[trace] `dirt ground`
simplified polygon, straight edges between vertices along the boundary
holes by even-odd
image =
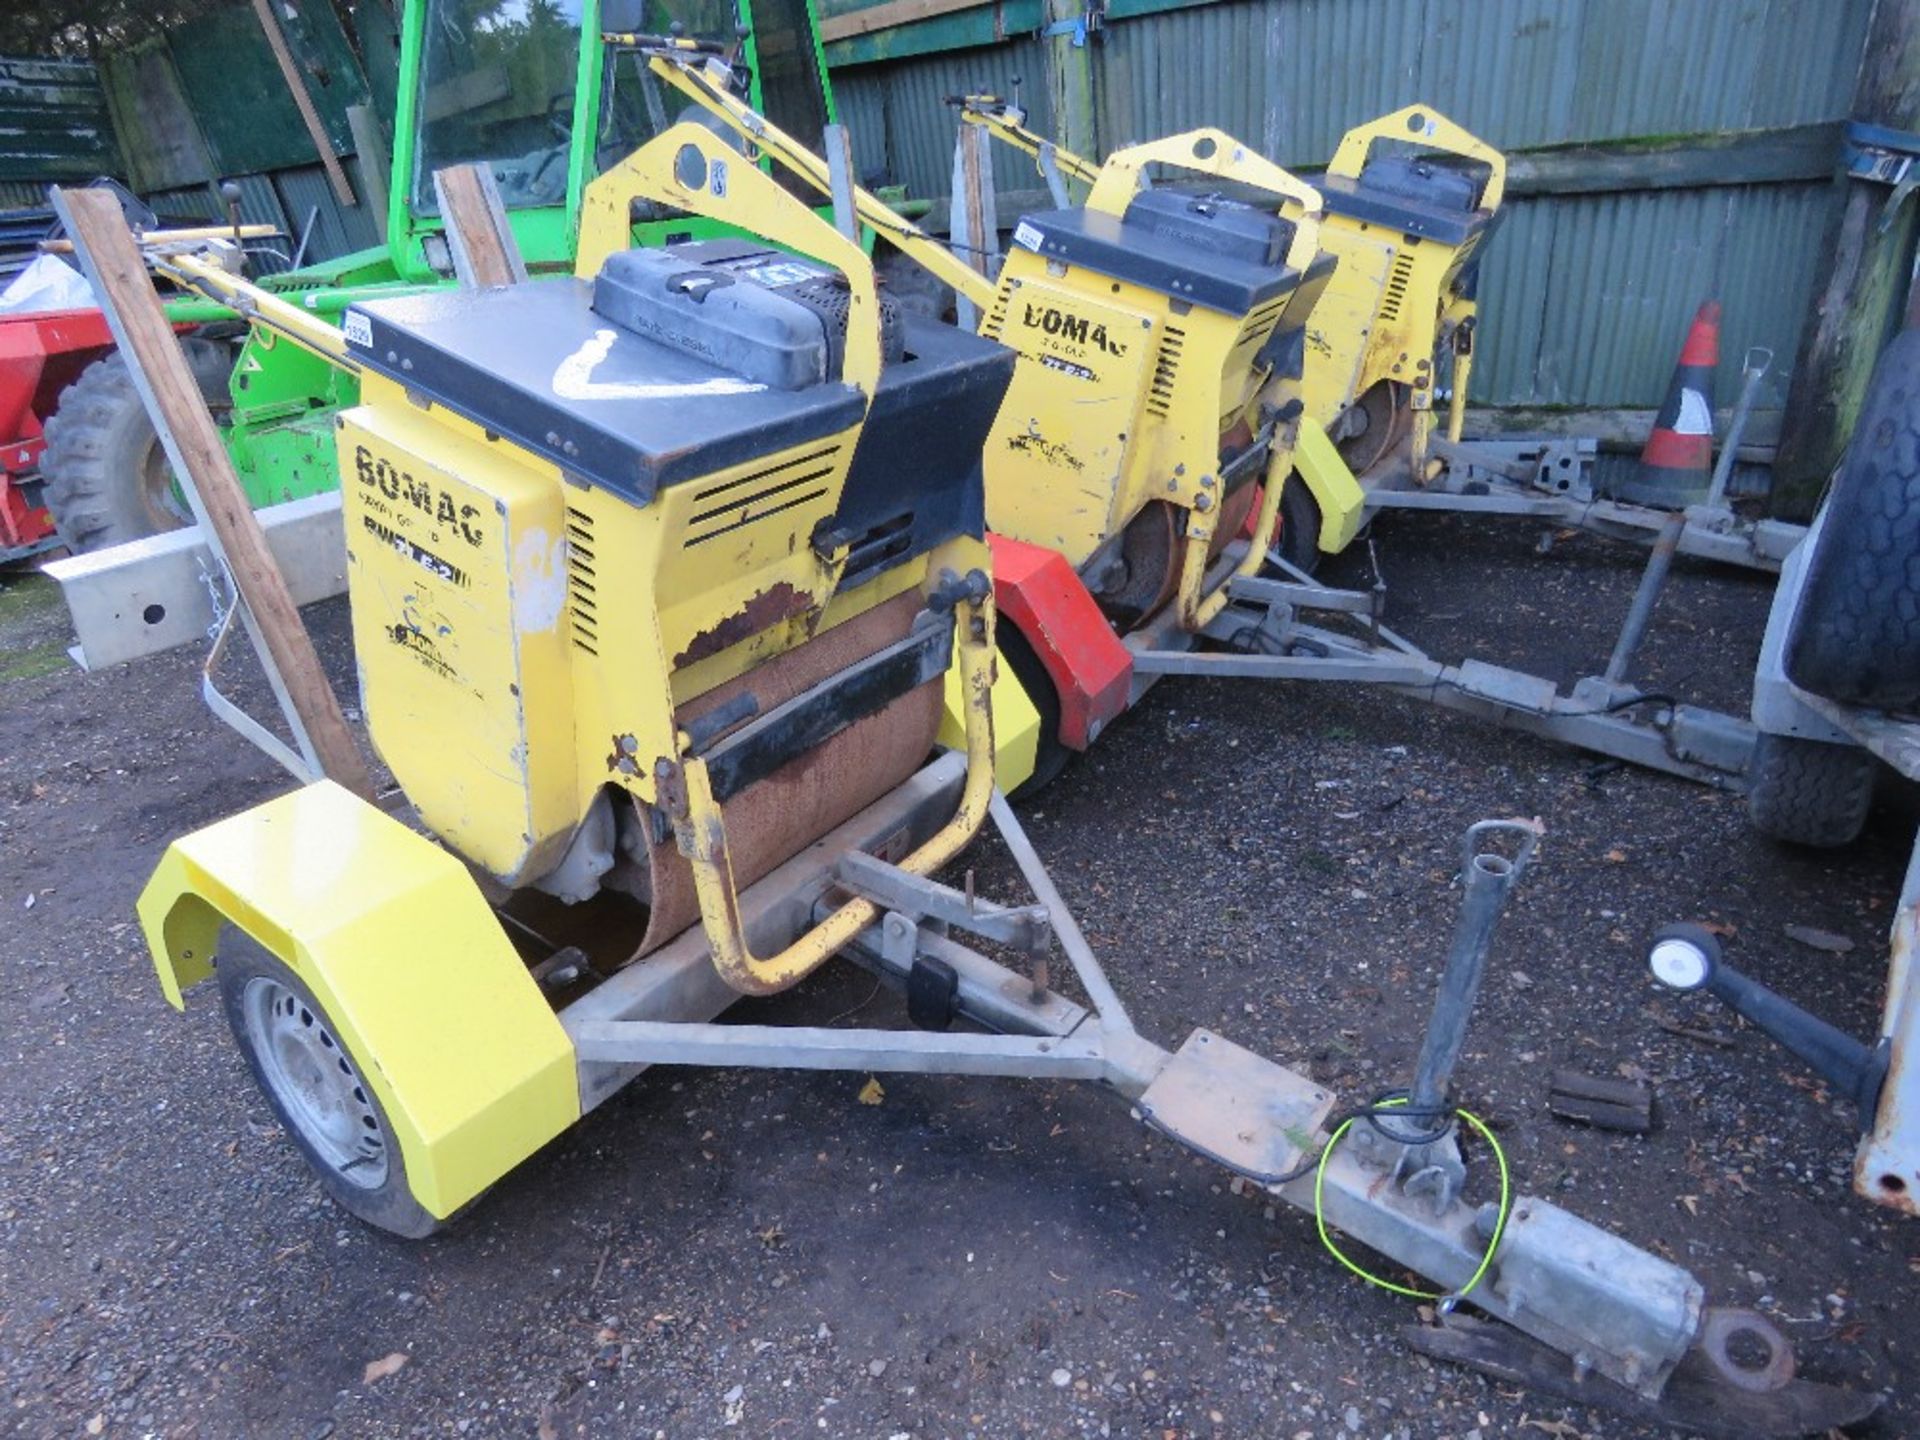
[[[1397,1340],[1412,1303],[1361,1285],[1318,1248],[1310,1219],[1241,1193],[1091,1091],[1006,1081],[887,1078],[881,1105],[857,1103],[864,1075],[653,1071],[508,1178],[447,1234],[424,1244],[387,1240],[329,1207],[253,1088],[209,994],[178,1017],[163,1004],[132,918],[135,896],[170,837],[274,795],[289,783],[203,708],[192,654],[86,676],[55,666],[65,615],[9,576],[0,589],[0,1433],[28,1436],[874,1437],[1613,1437],[1662,1433],[1425,1362]],[[1912,832],[1912,804],[1891,796],[1862,842],[1839,854],[1792,853],[1750,834],[1739,800],[1581,756],[1360,689],[1169,681],[1024,812],[1036,842],[1146,1032],[1167,1044],[1206,1024],[1361,1098],[1406,1077],[1458,899],[1447,884],[1461,828],[1483,816],[1542,815],[1550,834],[1509,909],[1457,1083],[1459,1098],[1495,1123],[1521,1185],[1693,1268],[1717,1301],[1760,1307],[1799,1344],[1802,1373],[1888,1392],[1872,1436],[1920,1434],[1913,1313],[1920,1296],[1920,1231],[1849,1192],[1855,1114],[1762,1037],[1704,1003],[1661,998],[1643,974],[1643,937],[1672,918],[1722,923],[1734,962],[1859,1035],[1877,1024],[1888,926]],[[1602,664],[1638,559],[1588,539],[1537,556],[1531,530],[1409,518],[1378,536],[1396,621],[1441,653],[1522,660],[1563,680]],[[1647,655],[1646,681],[1738,710],[1764,618],[1766,582],[1681,566]],[[1653,1080],[1662,1124],[1645,1139],[1574,1128],[1546,1112],[1547,1077],[1556,1066]],[[842,966],[756,1015],[885,1023],[898,1012],[864,974]],[[342,608],[313,611],[331,665],[348,674]],[[1847,954],[1789,939],[1788,925],[1840,936]],[[1662,1020],[1722,1035],[1717,1045],[1671,1032]],[[983,887],[1007,870],[984,854]]]

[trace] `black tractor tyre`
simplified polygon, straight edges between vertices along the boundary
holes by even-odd
[[[1284,482],[1280,506],[1280,529],[1275,549],[1286,562],[1309,575],[1315,572],[1323,557],[1319,546],[1322,524],[1322,516],[1318,503],[1297,471]]]
[[[364,1083],[372,1057],[353,1056],[338,1038],[338,1027],[298,975],[251,940],[230,927],[223,935],[215,967],[224,1013],[255,1081],[282,1126],[330,1198],[343,1209],[370,1226],[404,1238],[424,1239],[445,1225],[419,1204],[410,1190],[397,1137],[377,1095]]]
[[[901,250],[888,246],[881,249],[876,260],[875,269],[882,297],[892,299],[902,311],[920,318],[942,323],[955,309],[955,292]]]
[[[1873,798],[1877,763],[1871,752],[1855,747],[1763,733],[1758,736],[1749,769],[1747,799],[1750,821],[1757,830],[1775,840],[1816,848],[1837,848],[1853,842],[1863,829]]]
[[[1009,666],[1040,717],[1034,773],[1010,792],[1009,799],[1025,800],[1056,780],[1075,754],[1060,741],[1061,707],[1058,691],[1038,654],[1022,632],[1003,615],[998,618],[995,635],[999,658]]]
[[[1800,688],[1845,704],[1900,710],[1920,708],[1920,328],[1899,334],[1879,359],[1862,412],[1834,483],[1819,538],[1809,559],[1802,596],[1782,655],[1786,674]]]
[[[67,546],[77,552],[89,552],[187,525],[192,517],[175,491],[174,474],[138,393],[125,358],[116,352],[93,363],[61,395],[56,412],[45,421],[47,444],[40,467],[45,480],[44,499]],[[207,404],[218,419],[230,409],[231,348],[217,339],[189,338],[180,342]]]

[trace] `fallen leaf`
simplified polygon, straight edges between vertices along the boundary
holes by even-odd
[[[558,1440],[558,1431],[554,1423],[551,1410],[543,1410],[538,1421],[536,1435],[538,1440]]]
[[[1788,937],[1811,948],[1833,954],[1847,954],[1855,948],[1853,940],[1835,933],[1811,927],[1796,925],[1786,925],[1783,930]]]
[[[411,1357],[405,1352],[395,1351],[381,1358],[367,1363],[363,1373],[363,1384],[372,1384],[396,1373],[407,1365]]]
[[[1607,851],[1602,858],[1609,863],[1625,863],[1628,857],[1624,849],[1616,847]]]
[[[1699,1197],[1695,1195],[1681,1195],[1680,1200],[1691,1216],[1697,1216]]]
[[[885,1091],[876,1078],[870,1078],[857,1094],[858,1103],[869,1106],[879,1106],[884,1102]]]

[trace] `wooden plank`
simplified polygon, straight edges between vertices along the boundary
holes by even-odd
[[[956,12],[988,6],[995,0],[885,0],[879,3],[820,21],[819,30],[822,43],[828,43]]]
[[[1716,1440],[1757,1440],[1761,1437],[1827,1434],[1866,1419],[1881,1405],[1879,1392],[1849,1390],[1796,1377],[1774,1391],[1740,1389],[1719,1379],[1698,1347],[1683,1356],[1659,1398],[1652,1400],[1591,1371],[1578,1371],[1566,1356],[1506,1326],[1456,1311],[1437,1325],[1403,1326],[1402,1338],[1419,1353],[1476,1369],[1488,1375],[1572,1402]]]
[[[337,198],[345,206],[357,206],[358,200],[308,91],[304,79],[271,7],[271,0],[253,0],[253,7]]]
[[[389,193],[387,185],[390,159],[383,131],[372,105],[353,105],[346,108],[346,117],[359,159],[361,177],[375,221],[376,231],[382,243],[387,240]]]
[[[366,799],[374,798],[371,778],[256,517],[234,469],[113,193],[103,189],[56,190],[56,205],[78,245],[120,346],[147,382],[163,435],[171,432],[181,465],[223,553],[232,579],[326,775]]]
[[[1070,27],[1087,14],[1086,0],[1044,0],[1046,79],[1056,144],[1070,153],[1088,157],[1102,154],[1096,130],[1093,67],[1094,40],[1084,39],[1077,45]],[[1079,199],[1084,188],[1069,180],[1069,192]]]
[[[478,162],[444,168],[433,173],[435,189],[459,284],[468,288],[498,287],[526,281],[528,273],[507,220],[490,165]]]
[[[1825,251],[1827,282],[1812,299],[1795,360],[1772,495],[1773,512],[1786,518],[1809,519],[1830,477],[1839,464],[1863,406],[1876,360],[1899,324],[1909,290],[1920,223],[1920,204],[1912,197],[1889,216],[1883,211],[1890,188],[1873,181],[1836,179],[1841,214]],[[1879,0],[1871,19],[1851,114],[1858,120],[1902,131],[1920,130],[1920,0]]]
[[[1468,429],[1477,436],[1532,435],[1594,439],[1604,452],[1638,453],[1647,441],[1658,412],[1649,408],[1504,406],[1475,406],[1469,412]],[[1747,463],[1770,463],[1781,430],[1783,411],[1771,408],[1754,410],[1750,414],[1738,458]],[[1724,437],[1731,419],[1731,406],[1714,411],[1715,435]]]
[[[1828,179],[1840,153],[1842,126],[1838,121],[1787,127],[1673,137],[1656,141],[1629,140],[1532,149],[1508,153],[1508,195],[1515,196],[1626,192]]]
[[[1562,1068],[1552,1074],[1548,1103],[1550,1111],[1557,1116],[1602,1128],[1630,1133],[1649,1133],[1653,1127],[1653,1090],[1647,1083],[1589,1075],[1583,1072]]]

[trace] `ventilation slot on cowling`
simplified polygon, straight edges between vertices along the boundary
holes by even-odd
[[[1264,343],[1286,307],[1286,298],[1282,297],[1250,312],[1246,318],[1236,342],[1236,348],[1255,348]]]
[[[980,329],[980,334],[987,339],[999,341],[1007,312],[1007,296],[1003,292],[996,299]]]
[[[1164,418],[1169,413],[1184,345],[1184,331],[1168,324],[1164,330],[1156,358],[1154,374],[1146,404],[1150,413]]]
[[[587,654],[598,656],[598,638],[596,550],[593,519],[589,514],[569,506],[566,511],[568,598],[573,644]]]
[[[1394,261],[1385,290],[1380,313],[1382,321],[1390,323],[1398,320],[1411,280],[1415,260],[1411,254],[1402,252]]]
[[[695,493],[694,500],[698,508],[690,519],[684,548],[692,548],[813,501],[827,493],[829,479],[834,473],[839,446],[831,446]]]

